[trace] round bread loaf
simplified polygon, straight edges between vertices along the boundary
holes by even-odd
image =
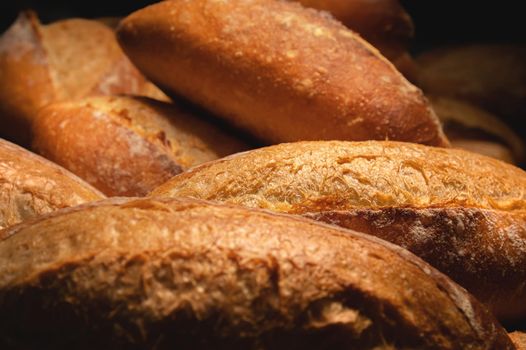
[[[197,167],[174,178],[154,191],[154,195],[198,198],[219,201],[301,215],[375,235],[405,247],[457,281],[490,307],[503,320],[526,317],[526,182],[526,173],[520,169],[497,160],[461,150],[435,148],[407,143],[373,141],[369,142],[305,142],[277,145],[240,154]]]
[[[119,40],[124,50],[145,75],[171,93],[183,96],[269,143],[304,140],[336,139],[345,140],[391,139],[444,146],[448,144],[435,115],[421,91],[412,85],[373,47],[336,20],[313,9],[307,9],[296,3],[271,0],[197,0],[193,1],[164,1],[142,9],[124,19],[117,30]]]
[[[178,349],[514,349],[507,334],[478,302],[446,277],[405,250],[378,239],[299,218],[199,201],[154,198],[150,199],[114,199],[65,211],[30,224],[22,224],[7,231],[0,243],[0,334],[1,348],[52,349],[137,348]]]
[[[102,194],[74,175],[62,168],[20,147],[0,139],[0,229],[8,227],[23,221],[55,210],[105,198]]]
[[[74,98],[80,98],[91,95],[129,93],[162,98],[166,96],[143,77],[141,73],[133,66],[117,44],[113,30],[100,22],[81,19],[69,19],[55,22],[48,25],[41,25],[36,15],[31,12],[22,12],[16,21],[0,38],[0,121],[0,137],[9,138],[20,144],[30,144],[30,126],[39,108],[53,102]]]
[[[180,172],[198,164],[247,149],[245,145],[216,126],[203,120],[181,107],[145,98],[133,97],[114,97],[102,96],[52,104],[42,109],[33,123],[33,147],[38,153],[70,170],[109,196],[121,195],[128,196],[142,196]]]

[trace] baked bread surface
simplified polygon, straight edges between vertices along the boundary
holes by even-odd
[[[441,146],[448,144],[437,119],[421,91],[411,84],[372,46],[330,16],[291,2],[267,0],[231,0],[227,1],[198,0],[194,1],[165,1],[142,9],[125,18],[117,30],[118,38],[124,50],[145,75],[171,93],[185,97],[269,143],[305,140],[336,139],[352,140],[385,139],[402,140]]]
[[[104,195],[68,171],[22,148],[4,140],[0,139],[0,229],[14,225],[22,221],[59,209],[105,198]]]
[[[376,235],[407,248],[451,277],[483,301],[502,319],[520,318],[526,316],[526,297],[523,285],[526,275],[526,174],[521,169],[491,158],[460,150],[436,148],[406,143],[380,141],[356,142],[321,141],[283,144],[246,152],[202,165],[175,177],[154,191],[154,195],[198,198],[268,209],[274,211],[302,215]]]
[[[42,25],[34,12],[22,12],[13,24],[0,38],[0,77],[2,81],[0,88],[0,137],[4,137],[23,145],[29,145],[31,124],[35,118],[39,109],[50,103],[89,96],[119,94],[123,93],[145,95],[161,99],[168,98],[144,77],[123,53],[116,40],[114,31],[98,21],[73,18]]]
[[[513,349],[508,336],[483,307],[456,284],[407,251],[381,240],[300,218],[192,200],[151,198],[147,199],[115,199],[70,209],[8,230],[0,244],[0,341],[26,348],[47,346],[55,348],[96,348],[268,349]]]
[[[70,170],[96,187],[109,196],[142,196],[180,172],[196,165],[247,149],[246,145],[218,126],[203,120],[199,116],[183,107],[146,98],[127,96],[99,96],[77,100],[52,104],[40,110],[32,129],[33,138],[32,147],[38,153]]]

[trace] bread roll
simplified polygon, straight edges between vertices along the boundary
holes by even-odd
[[[26,150],[4,140],[0,139],[0,230],[28,219],[48,213],[61,208],[72,206],[104,198],[102,194],[75,176],[64,169]]]
[[[509,335],[511,339],[516,347],[517,350],[526,350],[526,333],[516,331],[509,333]]]
[[[100,96],[76,101],[51,104],[40,111],[33,125],[33,147],[38,153],[70,170],[109,196],[121,195],[130,196],[143,196],[176,174],[198,164],[244,150],[247,146],[229,136],[216,126],[201,120],[181,107],[145,98]]]
[[[481,305],[453,282],[411,254],[386,242],[303,219],[197,201],[172,199],[112,200],[71,210],[11,229],[0,245],[0,341],[13,347],[28,349],[114,349],[393,349],[514,349],[507,334]]]
[[[363,140],[370,139],[391,139],[445,146],[447,142],[436,117],[420,90],[412,85],[373,47],[335,20],[313,9],[306,9],[295,3],[271,0],[197,0],[193,1],[167,1],[158,3],[141,10],[125,18],[117,30],[119,40],[125,51],[145,75],[173,94],[179,94],[206,108],[267,142],[330,139]]]
[[[306,142],[286,144],[255,150],[199,166],[174,178],[154,191],[153,195],[199,198],[267,209],[279,212],[298,214],[378,236],[408,249],[457,281],[490,307],[502,321],[526,317],[526,211],[526,173],[520,169],[490,158],[460,150],[435,148],[406,143],[372,141],[359,143],[345,142]]]
[[[430,98],[432,105],[443,125],[445,132],[453,147],[462,148],[489,156],[512,163],[520,164],[524,159],[525,151],[525,147],[523,142],[518,135],[495,115],[467,102],[456,99],[444,97],[432,96]]]
[[[73,98],[79,98],[90,95],[128,93],[145,94],[162,99],[163,94],[143,77],[123,53],[116,41],[114,33],[110,28],[96,21],[77,19],[64,20],[42,26],[33,12],[25,12],[20,14],[17,20],[0,38],[0,110],[0,136],[9,138],[21,144],[29,144],[29,129],[38,109],[52,102]]]
[[[468,45],[464,46],[436,49],[422,54],[417,60],[420,67],[418,75],[418,84],[426,91],[434,94],[459,98],[469,101],[511,121],[519,130],[526,131],[522,121],[526,113],[526,46],[502,45]]]
[[[398,0],[381,0],[377,1],[365,0],[295,0],[305,6],[329,12],[349,28],[358,33],[365,39],[379,49],[383,55],[392,61],[396,60],[401,56],[406,54],[409,42],[414,37],[414,26],[410,16],[403,8]]]

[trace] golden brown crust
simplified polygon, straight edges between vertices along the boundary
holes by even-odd
[[[433,96],[429,96],[432,105],[443,125],[445,133],[451,142],[453,147],[458,147],[479,153],[512,163],[519,164],[524,160],[525,154],[525,147],[523,142],[516,133],[496,116],[478,107],[467,102],[452,98]]]
[[[169,91],[186,97],[269,142],[277,142],[316,139],[397,139],[437,145],[447,144],[437,119],[421,92],[411,84],[375,49],[350,30],[328,16],[312,9],[306,9],[295,3],[265,0],[234,0],[224,1],[198,0],[194,1],[168,1],[159,3],[136,12],[123,21],[117,31],[121,45],[134,62],[146,75]]]
[[[57,348],[101,348],[255,349],[442,349],[514,349],[507,334],[478,303],[461,288],[412,254],[387,242],[304,219],[192,200],[151,199],[115,199],[74,209],[13,228],[8,238],[0,243],[0,343],[31,348],[46,346]]]
[[[513,342],[516,347],[517,350],[526,350],[526,333],[518,331],[515,331],[510,333],[509,332],[509,336]]]
[[[381,51],[383,55],[394,62],[406,53],[410,39],[414,37],[414,26],[410,16],[403,8],[398,0],[382,0],[378,1],[362,0],[294,0],[299,2],[304,6],[326,11],[330,13],[348,27],[358,33]]]
[[[526,46],[502,45],[465,45],[467,46],[452,47],[437,49],[422,54],[416,59],[419,65],[418,84],[426,91],[437,95],[454,97],[464,99],[484,108],[498,115],[514,121],[517,126],[526,114],[526,59]]]
[[[0,119],[2,127],[16,123],[12,129],[1,130],[1,134],[23,144],[28,144],[30,125],[38,110],[49,103],[72,98],[78,98],[91,95],[129,93],[142,95],[146,94],[163,98],[164,94],[150,84],[131,63],[122,51],[116,41],[114,32],[107,26],[96,21],[80,19],[69,19],[42,26],[35,14],[29,12],[20,14],[19,18],[0,39],[0,75],[2,82],[0,89]]]
[[[40,111],[33,125],[33,147],[38,153],[70,170],[108,195],[142,196],[180,172],[198,164],[247,149],[245,145],[229,136],[217,127],[202,120],[180,107],[145,98],[133,97],[112,97],[103,96],[89,98],[73,102],[65,102],[52,104]]]
[[[8,137],[20,144],[27,144],[29,140],[29,121],[38,106],[44,105],[56,99],[56,92],[52,87],[52,79],[50,74],[48,58],[42,43],[42,36],[41,27],[36,16],[33,12],[22,12],[15,22],[0,38],[0,78],[2,82],[0,86],[0,137],[6,138]]]
[[[305,215],[388,238],[420,255],[481,298],[502,320],[526,316],[524,281],[526,277],[526,228],[524,216],[526,212],[526,174],[520,169],[494,159],[460,150],[435,148],[406,143],[372,141],[359,143],[343,142],[305,142],[277,145],[240,154],[197,167],[174,178],[152,193],[158,195],[198,198],[263,208],[275,211]]]
[[[4,140],[0,139],[0,230],[26,220],[58,209],[105,198],[102,194],[86,183],[64,169],[34,154]]]

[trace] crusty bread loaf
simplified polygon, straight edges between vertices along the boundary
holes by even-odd
[[[373,141],[369,142],[304,142],[280,145],[251,151],[199,166],[174,178],[153,192],[154,195],[190,197],[219,201],[301,215],[375,235],[407,248],[453,278],[485,303],[503,320],[526,317],[526,210],[526,173],[520,169],[497,160],[461,150],[436,148],[406,143]]]
[[[296,3],[271,0],[230,0],[226,1],[197,0],[193,1],[164,1],[140,10],[123,20],[117,31],[119,40],[125,51],[145,75],[168,91],[185,97],[268,142],[329,139],[361,140],[374,139],[390,139],[445,146],[447,142],[436,117],[420,90],[412,85],[373,47],[337,21],[313,9],[307,9]]]
[[[489,156],[512,163],[520,164],[524,159],[525,153],[525,148],[524,143],[521,139],[515,132],[496,116],[468,102],[452,98],[433,96],[429,96],[430,100],[434,109],[442,123],[445,132],[453,147],[462,148]]]
[[[181,107],[145,98],[100,96],[74,101],[51,104],[40,111],[33,124],[33,147],[38,153],[70,170],[109,196],[121,195],[132,196],[142,196],[180,172],[198,164],[247,149],[246,145],[228,135],[218,127],[198,118]]]
[[[515,346],[517,350],[526,350],[526,333],[524,333],[519,331],[515,331],[510,333],[509,334],[509,335]]]
[[[64,169],[20,147],[0,139],[0,229],[8,227],[28,219],[62,208],[76,205],[104,198],[102,194],[75,176]]]
[[[507,334],[478,302],[448,278],[408,252],[384,241],[299,218],[198,201],[166,199],[114,199],[53,215],[30,224],[23,224],[9,230],[0,247],[0,341],[15,348],[34,349],[129,349],[465,349],[514,349]]]
[[[426,91],[434,94],[459,98],[469,101],[513,122],[514,126],[525,132],[523,119],[526,114],[526,63],[526,46],[502,45],[465,45],[467,46],[451,47],[432,50],[424,53],[417,58],[419,68],[417,82]]]
[[[382,0],[378,1],[364,0],[293,0],[299,2],[305,6],[329,12],[337,19],[354,31],[360,34],[365,39],[380,50],[382,54],[392,61],[396,61],[401,56],[406,54],[409,42],[414,37],[414,26],[410,16],[403,8],[398,0]]]
[[[9,138],[23,144],[28,144],[30,125],[38,109],[52,102],[73,98],[79,98],[89,95],[127,93],[139,94],[160,98],[164,95],[141,75],[123,53],[116,41],[114,33],[110,28],[96,21],[77,19],[69,19],[42,26],[33,12],[20,13],[18,20],[0,37],[0,114],[0,136]]]

